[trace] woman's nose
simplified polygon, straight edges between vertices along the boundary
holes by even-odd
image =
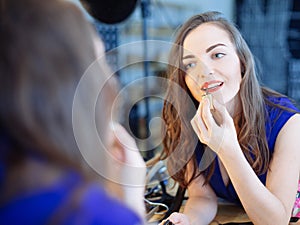
[[[213,71],[212,65],[207,62],[203,62],[203,60],[200,64],[200,76],[203,78],[207,78],[205,77],[212,76],[214,73],[214,69]]]

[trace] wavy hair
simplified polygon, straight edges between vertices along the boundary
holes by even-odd
[[[191,18],[185,23],[179,29],[170,54],[168,70],[168,77],[171,81],[166,94],[166,99],[164,103],[162,115],[166,127],[166,131],[163,140],[163,150],[161,155],[161,159],[165,159],[173,154],[176,148],[180,147],[186,151],[195,151],[194,146],[191,146],[191,138],[197,138],[189,123],[183,122],[179,119],[179,114],[183,115],[187,121],[191,120],[195,113],[195,111],[185,105],[187,103],[173,89],[174,84],[178,85],[187,92],[197,108],[199,103],[194,99],[187,87],[185,81],[185,74],[182,63],[183,50],[183,43],[188,34],[203,23],[211,23],[227,32],[239,58],[241,67],[242,79],[239,92],[242,108],[242,113],[238,123],[240,129],[238,133],[238,140],[242,150],[249,163],[257,174],[264,173],[269,169],[270,157],[266,136],[265,123],[266,120],[265,103],[272,104],[267,102],[267,96],[281,96],[280,94],[267,88],[261,87],[258,81],[255,63],[253,56],[247,44],[238,29],[218,12],[208,12],[202,14],[196,15]],[[194,152],[192,156],[187,160],[182,168],[177,173],[172,174],[172,178],[182,186],[187,187],[193,179],[200,175],[204,171],[199,171],[195,154]],[[190,179],[186,179],[187,165],[192,160],[193,170]],[[206,175],[206,184],[209,180],[214,170],[214,161],[210,165]],[[168,169],[175,172],[177,165],[174,160],[168,160]]]

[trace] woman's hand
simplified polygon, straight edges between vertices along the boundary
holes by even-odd
[[[176,213],[172,213],[167,219],[162,221],[159,225],[169,224],[169,225],[173,224],[180,225],[190,225],[190,223],[188,218],[185,214],[174,212]],[[172,223],[169,223],[166,222],[168,221]]]
[[[201,101],[198,109],[195,115],[191,121],[191,124],[200,141],[208,146],[215,152],[219,154],[222,149],[236,149],[232,147],[238,143],[237,136],[233,120],[229,114],[226,108],[214,99],[213,103],[214,107],[214,111],[210,109],[210,102],[206,98]]]

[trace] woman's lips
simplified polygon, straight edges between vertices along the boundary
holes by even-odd
[[[223,84],[223,82],[219,81],[209,81],[207,82],[206,82],[202,85],[201,90],[207,93],[210,93],[218,91],[222,86]]]

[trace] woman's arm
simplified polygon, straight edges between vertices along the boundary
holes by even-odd
[[[219,155],[224,165],[242,203],[249,217],[254,224],[261,224],[265,225],[270,224],[274,224],[274,220],[279,225],[287,225],[291,215],[292,209],[296,194],[300,168],[300,135],[299,131],[300,123],[300,115],[295,115],[287,122],[280,132],[277,138],[274,152],[267,178],[266,187],[262,184],[246,160],[243,154],[239,153],[242,150],[232,151],[221,150]]]
[[[201,118],[197,117],[194,121],[194,128],[200,140],[210,146],[218,155],[223,164],[238,195],[249,217],[254,224],[260,224],[264,225],[273,224],[275,220],[277,225],[284,225],[288,224],[297,188],[297,184],[299,177],[300,165],[300,148],[300,135],[299,131],[300,123],[300,115],[293,116],[285,125],[280,132],[277,138],[275,146],[275,152],[273,156],[267,178],[266,186],[263,185],[247,161],[238,143],[234,126],[232,119],[224,107],[218,104],[214,104],[222,116],[222,124],[219,126],[215,123],[209,109],[209,105],[201,105]]]
[[[184,208],[184,214],[187,215],[191,224],[206,225],[213,221],[214,217],[216,216],[217,210],[217,197],[212,189],[209,184],[203,185],[205,178],[201,175],[192,182],[188,188],[188,194],[189,198]]]
[[[210,223],[214,218],[216,214],[217,210],[217,197],[212,189],[209,184],[204,185],[205,178],[201,175],[192,181],[188,188],[188,199],[184,207],[184,213],[172,213],[168,219],[174,224],[181,225],[206,225]],[[191,170],[191,163],[189,163],[187,170],[189,175]],[[161,225],[165,223],[162,221]]]

